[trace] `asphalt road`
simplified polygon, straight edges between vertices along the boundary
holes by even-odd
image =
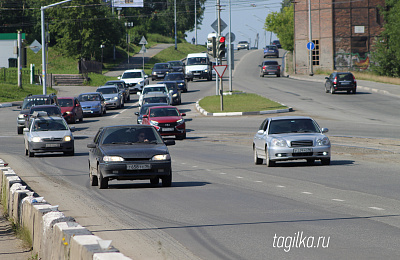
[[[54,154],[29,158],[24,155],[23,137],[16,135],[16,124],[0,124],[0,155],[35,191],[61,210],[102,238],[113,240],[113,245],[126,255],[136,259],[355,259],[399,259],[400,198],[397,160],[378,160],[375,155],[382,152],[376,149],[371,154],[363,153],[364,149],[370,151],[368,140],[390,141],[394,148],[399,145],[399,124],[396,115],[400,105],[397,98],[362,91],[355,95],[327,95],[319,83],[297,81],[289,78],[259,77],[259,66],[263,57],[259,49],[237,52],[234,77],[234,89],[257,93],[295,108],[291,115],[309,115],[315,118],[321,127],[329,127],[332,140],[343,142],[350,138],[360,138],[361,142],[344,148],[334,143],[332,162],[331,166],[308,165],[304,162],[281,163],[272,168],[254,165],[251,146],[253,136],[265,116],[222,117],[205,117],[197,112],[194,105],[202,96],[215,94],[215,83],[202,80],[190,82],[188,92],[183,94],[180,110],[187,113],[188,138],[169,147],[173,161],[173,184],[171,188],[153,187],[147,182],[123,182],[111,181],[109,190],[99,190],[89,185],[87,165],[88,150],[86,146],[99,127],[105,125],[135,123],[135,98],[121,110],[110,110],[105,117],[85,118],[83,123],[76,124],[76,156],[70,157]],[[2,119],[8,122],[15,122],[18,111],[13,107],[1,109]],[[85,91],[82,89],[74,89],[70,91]]]

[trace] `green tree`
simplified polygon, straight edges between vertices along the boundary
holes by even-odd
[[[280,12],[272,12],[266,17],[266,21],[264,25],[264,30],[271,31],[276,34],[283,48],[289,51],[294,51],[294,18],[293,3],[289,6],[284,6]]]
[[[376,40],[376,44],[374,45],[373,52],[371,52],[371,69],[380,75],[388,76],[393,77],[400,77],[400,60],[397,58],[400,57],[400,2],[397,0],[386,0],[386,4],[387,8],[380,7],[380,9],[383,14],[385,20],[384,29],[380,37]]]

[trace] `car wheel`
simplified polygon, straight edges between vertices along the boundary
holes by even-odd
[[[257,166],[258,165],[262,164],[263,160],[264,159],[259,158],[257,154],[257,152],[254,146],[253,150],[254,156],[254,162]]]
[[[17,132],[18,134],[22,134],[23,132],[23,127],[17,127]]]
[[[83,122],[83,114],[79,120],[79,122]]]
[[[28,156],[28,149],[25,148],[25,155]]]
[[[104,116],[107,112],[105,107],[103,110],[103,114]]]
[[[279,74],[275,75],[278,77],[281,77],[281,75]]]
[[[98,186],[98,179],[96,175],[95,177],[92,173],[90,166],[90,163],[89,166],[89,173],[90,185],[93,186]]]
[[[356,94],[356,89],[355,89],[351,92],[354,94]]]
[[[307,159],[307,164],[312,165],[314,164],[315,160],[313,159]]]
[[[265,149],[266,155],[266,165],[267,167],[271,167],[275,166],[275,161],[273,161],[269,159],[269,155],[267,147],[266,146],[266,151]]]
[[[35,154],[33,151],[32,153],[29,145],[28,143],[28,156],[30,157],[34,157],[34,153]]]
[[[155,185],[159,184],[159,178],[157,177],[150,179],[150,183],[153,185]]]
[[[73,150],[68,152],[64,152],[64,155],[70,156],[74,156],[74,148]]]
[[[127,101],[130,101],[130,94],[126,95],[128,96],[127,99]]]
[[[330,165],[330,163],[331,159],[329,158],[325,159],[321,159],[321,164],[324,165]]]
[[[329,88],[328,90],[325,86],[325,93],[329,93]]]
[[[162,186],[165,187],[171,187],[172,183],[172,171],[169,172],[171,173],[167,176],[163,176],[162,179]]]
[[[107,189],[108,187],[108,178],[104,178],[100,170],[98,168],[98,175],[99,189]]]
[[[261,72],[260,77],[264,77],[264,74],[262,73]]]
[[[121,108],[124,108],[124,101],[122,99],[121,104]]]
[[[76,116],[75,114],[72,120],[72,123],[75,124],[76,122]]]
[[[333,94],[335,93],[335,89],[334,91],[333,87],[330,87],[330,93]]]

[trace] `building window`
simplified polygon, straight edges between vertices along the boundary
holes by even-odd
[[[319,66],[320,64],[320,51],[319,40],[313,40],[313,42],[315,46],[313,50],[312,51],[312,57],[313,65],[315,65]]]

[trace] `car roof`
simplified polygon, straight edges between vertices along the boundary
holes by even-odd
[[[142,105],[142,107],[146,107],[149,106],[147,107],[160,106],[168,106],[168,104],[166,103],[146,103]]]
[[[171,73],[167,73],[170,74],[185,74],[182,72],[169,72]]]
[[[107,83],[115,83],[113,82],[118,83],[125,83],[125,81],[121,80],[111,80],[106,82]]]
[[[187,55],[188,58],[197,57],[208,57],[208,54],[206,53],[192,53]]]
[[[141,69],[131,69],[129,70],[125,70],[124,73],[127,72],[143,72],[143,70]]]
[[[87,93],[82,93],[78,95],[85,95],[92,94],[101,95],[101,93],[97,92],[85,92]]]
[[[175,81],[163,81],[161,82],[156,83],[159,84],[168,84],[166,83],[173,84],[177,84],[177,82]]]
[[[73,99],[76,97],[58,97],[58,99]]]
[[[106,126],[100,127],[99,131],[101,129],[115,128],[131,127],[140,128],[155,128],[151,125],[135,124],[131,124],[133,125],[116,125]]]
[[[248,43],[248,41],[239,41],[239,43]]]
[[[162,92],[150,92],[146,94],[144,94],[143,98],[148,97],[168,97],[168,95],[166,93]]]
[[[118,88],[118,86],[114,85],[107,85],[105,86],[100,86],[96,89],[105,88]]]
[[[36,105],[31,107],[32,108],[39,108],[37,107],[42,108],[51,107],[55,107],[59,108],[59,106],[55,105]]]
[[[170,64],[167,62],[163,62],[159,63],[155,63],[154,65],[159,64]]]
[[[269,60],[264,60],[263,63],[266,64],[278,64],[278,62],[277,61]]]
[[[150,84],[145,86],[142,88],[156,87],[161,87],[159,86],[163,84]],[[164,85],[165,87],[165,84]]]
[[[164,105],[166,106],[157,106],[157,108],[174,108],[178,110],[177,107],[169,105]],[[152,108],[151,106],[150,110]]]
[[[270,117],[271,120],[281,120],[296,119],[312,119],[311,117],[305,116],[280,116],[276,117]]]

